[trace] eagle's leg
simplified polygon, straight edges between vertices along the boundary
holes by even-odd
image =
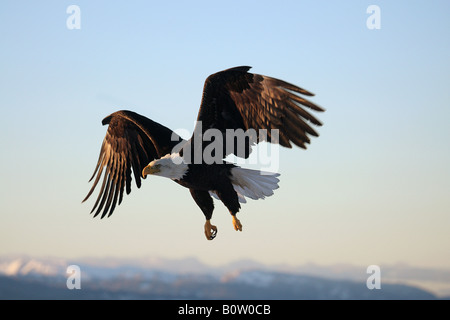
[[[232,213],[232,220],[234,228],[237,231],[242,231],[242,224],[241,224],[239,219],[237,219],[236,215],[233,215]]]
[[[212,240],[216,237],[217,233],[217,228],[216,226],[211,224],[210,221],[211,220],[206,220],[204,227],[205,233],[205,237],[206,235],[207,240]]]
[[[191,194],[193,198],[202,211],[206,219],[204,227],[204,232],[207,240],[212,240],[216,237],[217,233],[217,227],[211,224],[210,220],[214,209],[214,205],[213,200],[208,191],[200,190],[190,189]]]
[[[232,216],[232,220],[233,226],[236,231],[242,231],[242,224],[236,216],[240,209],[240,205],[238,197],[236,192],[233,187],[231,183],[222,185],[222,188],[216,192],[221,201],[225,204],[229,211]]]

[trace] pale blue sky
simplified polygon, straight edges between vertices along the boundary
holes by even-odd
[[[450,90],[450,1],[243,1],[217,3],[206,1],[151,2],[147,1],[112,2],[108,1],[1,1],[0,6],[0,102],[1,112],[0,254],[12,253],[68,257],[93,256],[135,256],[196,257],[207,263],[218,264],[246,257],[267,263],[351,263],[364,265],[403,262],[419,266],[450,267],[450,146]],[[217,201],[213,221],[219,228],[218,238],[208,243],[203,236],[204,217],[185,189],[168,180],[156,177],[148,178],[140,190],[134,189],[110,219],[92,219],[89,214],[93,201],[80,204],[90,186],[87,182],[94,168],[106,128],[100,125],[103,117],[119,109],[131,109],[171,128],[192,129],[198,111],[204,79],[210,74],[237,65],[253,65],[252,71],[286,80],[316,93],[312,100],[328,110],[318,117],[325,123],[308,150],[282,150],[280,157],[281,186],[273,197],[244,205],[239,216],[244,227],[242,234],[234,232],[227,209]],[[370,30],[366,28],[367,8],[371,3],[381,7],[381,30]],[[81,30],[68,30],[66,7],[75,3],[81,8]]]

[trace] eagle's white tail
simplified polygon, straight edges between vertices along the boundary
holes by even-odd
[[[231,169],[231,181],[233,186],[239,197],[239,201],[242,203],[246,203],[245,196],[255,200],[260,199],[273,195],[275,189],[279,188],[278,184],[279,180],[277,177],[280,175],[278,173],[274,173],[264,172],[257,170],[252,170],[239,167],[235,167]]]
[[[231,169],[231,182],[239,198],[239,202],[246,203],[246,197],[248,197],[255,200],[264,198],[273,195],[275,189],[279,188],[278,184],[279,180],[277,177],[281,174],[276,173],[264,172],[257,170],[247,169],[239,167],[235,167]],[[215,192],[210,191],[210,194],[217,199],[219,199]]]

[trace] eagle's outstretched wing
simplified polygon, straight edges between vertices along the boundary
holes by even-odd
[[[132,170],[138,189],[141,185],[141,173],[143,168],[150,162],[163,156],[171,151],[181,140],[173,131],[165,127],[160,124],[138,114],[130,111],[118,111],[103,119],[102,124],[104,125],[109,124],[100,152],[96,167],[90,181],[95,177],[93,185],[83,202],[90,197],[98,183],[104,170],[104,176],[100,191],[91,213],[95,211],[94,218],[103,210],[101,217],[110,216],[113,212],[117,203],[121,204],[125,187],[127,195],[131,192]]]
[[[197,120],[202,123],[202,133],[211,128],[219,129],[224,135],[227,129],[241,129],[245,131],[249,129],[255,129],[258,134],[260,129],[267,129],[267,142],[278,143],[284,147],[291,148],[291,142],[300,147],[306,149],[306,144],[310,142],[310,136],[318,136],[317,132],[313,129],[312,125],[321,126],[321,122],[306,110],[311,109],[315,111],[323,111],[325,110],[300,95],[314,96],[308,91],[284,81],[262,75],[249,73],[250,67],[243,66],[229,69],[210,75],[205,81],[202,100]],[[278,129],[278,142],[271,138],[271,129]],[[251,153],[250,144],[246,145],[245,158]],[[234,155],[242,157],[243,153],[234,151]]]

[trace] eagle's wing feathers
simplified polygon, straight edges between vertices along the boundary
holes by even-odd
[[[307,110],[324,111],[321,107],[299,95],[314,96],[311,92],[281,80],[257,74],[248,73],[249,67],[237,67],[216,73],[208,77],[205,82],[202,101],[197,120],[202,122],[202,132],[215,127],[223,132],[227,129],[241,129],[245,131],[249,129],[255,129],[259,135],[259,129],[266,129],[268,143],[278,143],[285,147],[291,148],[291,142],[300,147],[306,149],[306,144],[311,142],[309,136],[318,136],[312,125],[321,126],[321,122]],[[278,141],[272,139],[271,129],[278,129]],[[251,150],[246,150],[247,157]]]
[[[180,138],[169,129],[149,119],[130,111],[118,111],[105,118],[102,122],[103,125],[109,124],[100,152],[97,164],[93,174],[89,182],[95,179],[91,188],[83,202],[87,200],[92,194],[98,183],[104,171],[103,180],[98,196],[91,213],[95,211],[94,218],[103,210],[102,217],[109,216],[112,214],[116,206],[122,202],[124,190],[128,195],[131,191],[132,171],[137,188],[141,187],[141,170],[153,160],[161,157],[170,152],[174,146],[178,143]]]

